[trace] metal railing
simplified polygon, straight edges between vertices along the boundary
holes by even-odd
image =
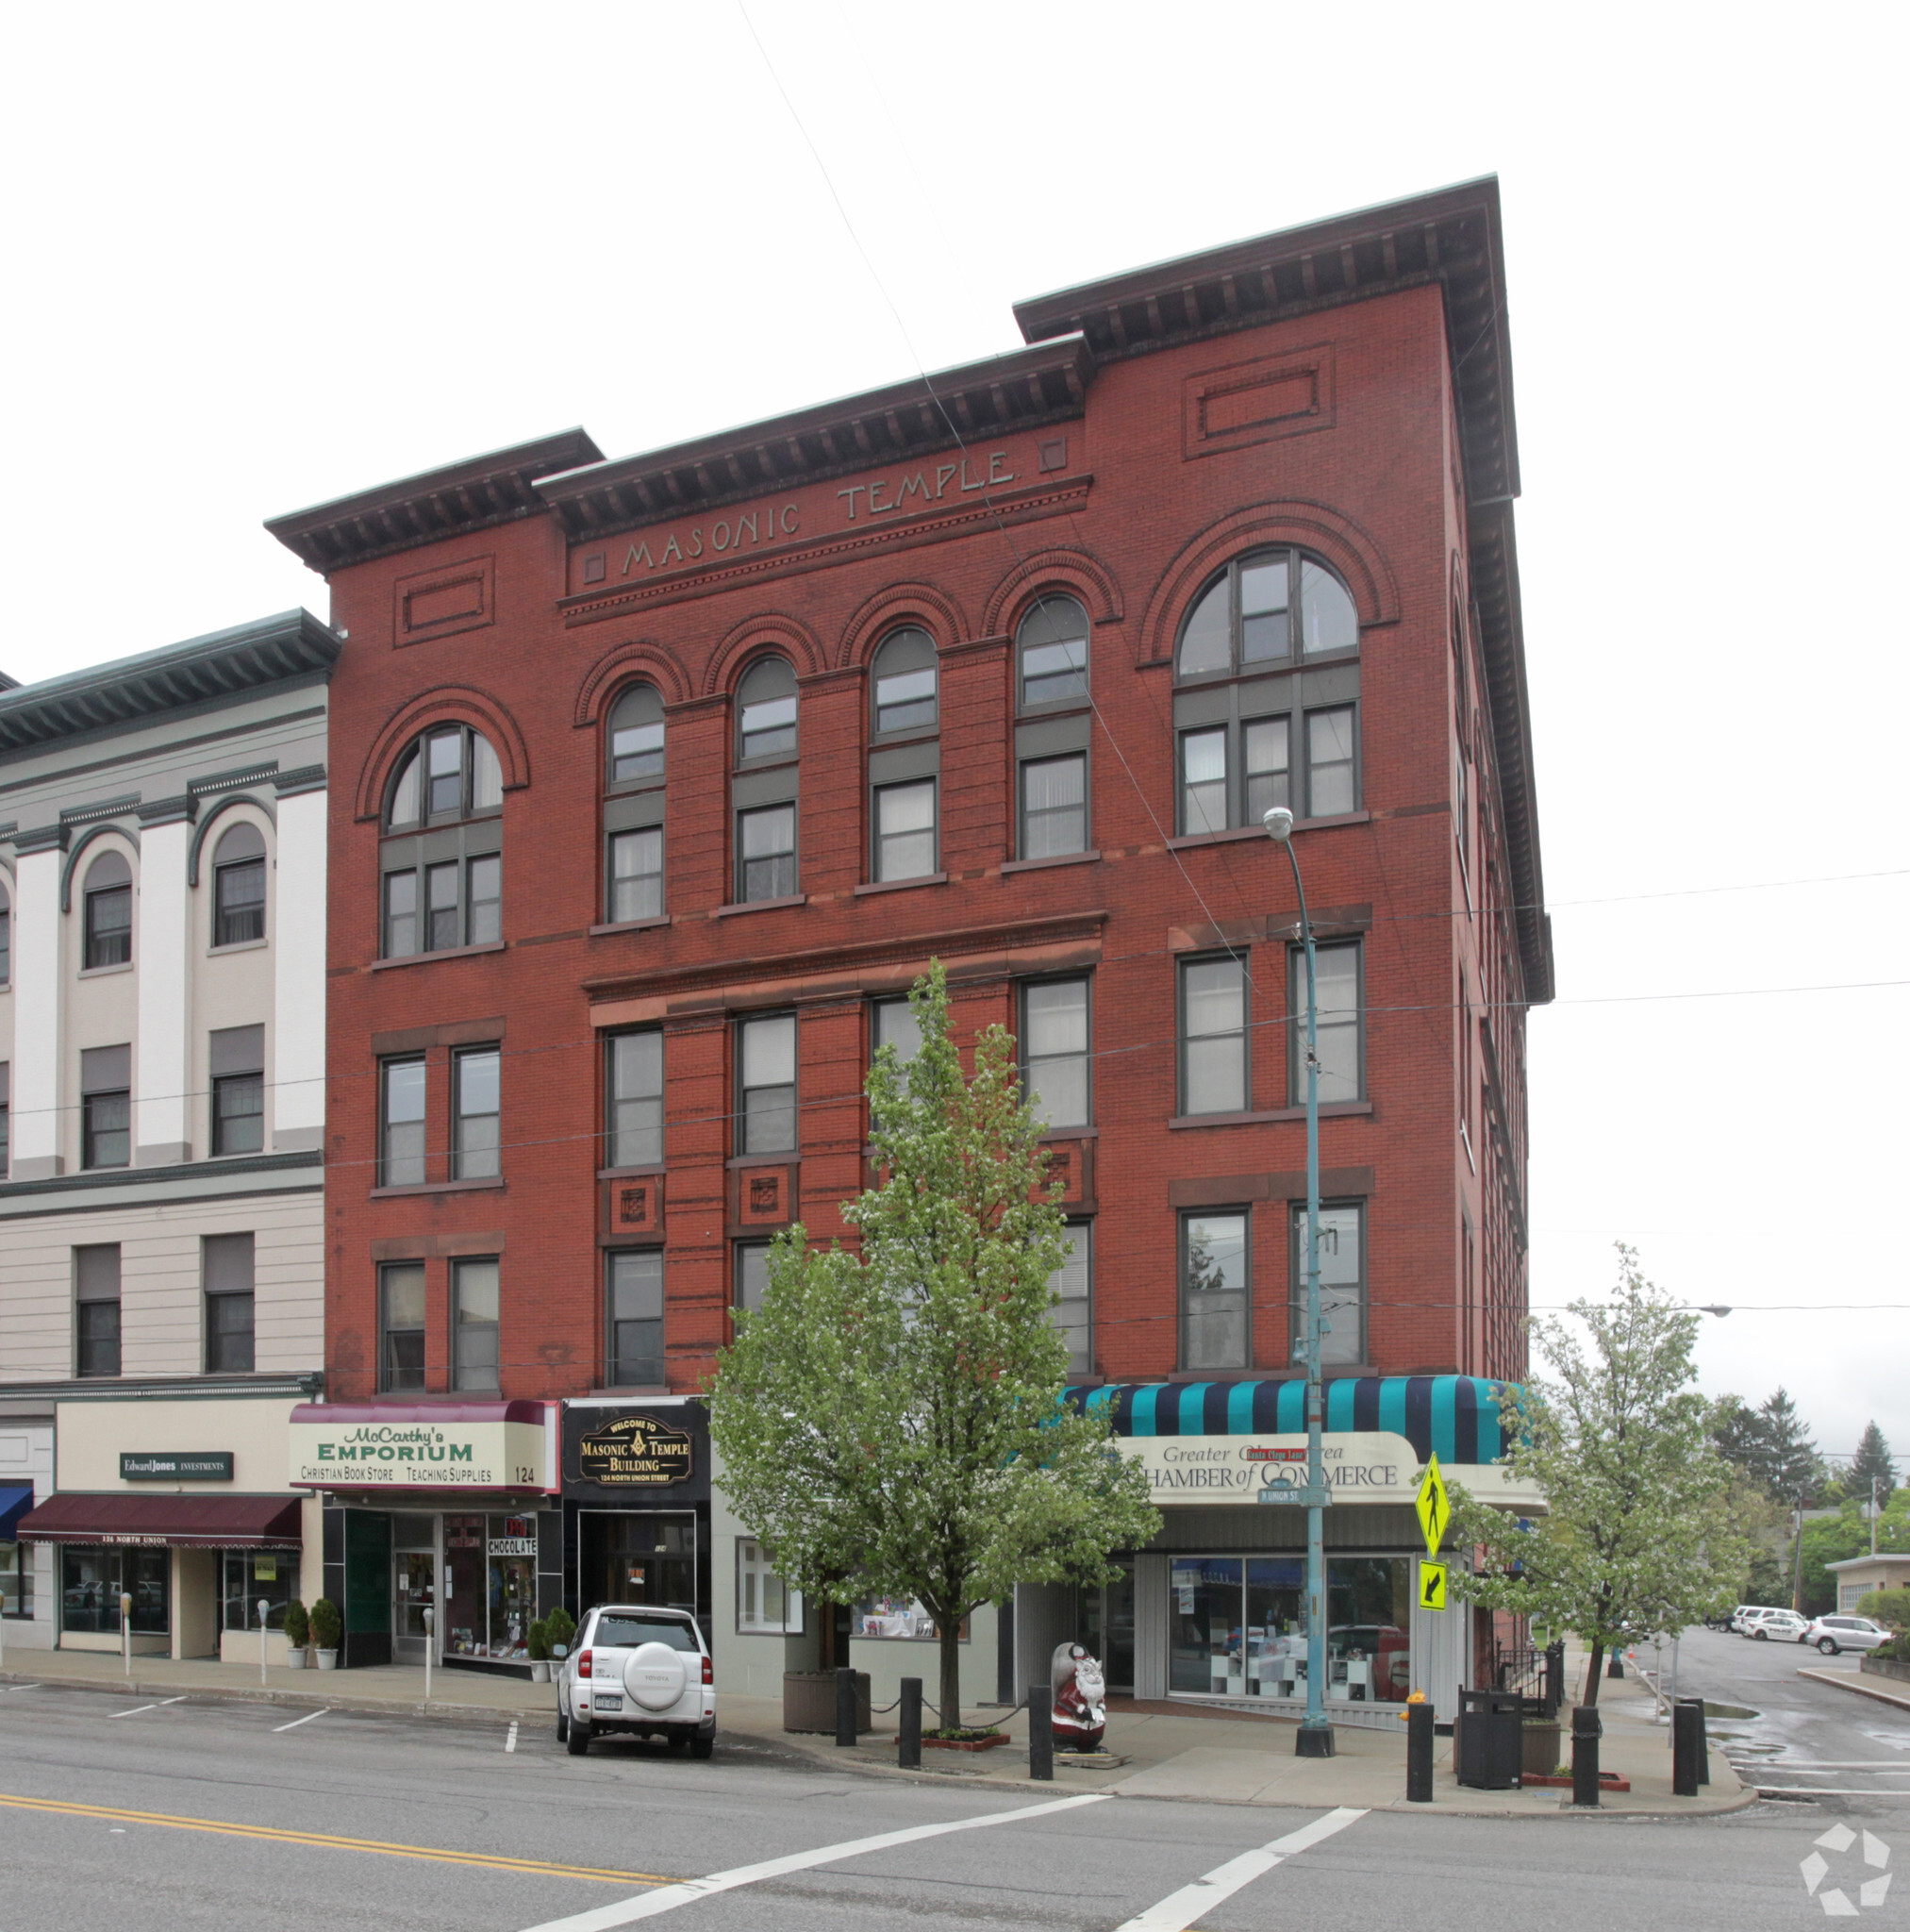
[[[1498,1646],[1495,1656],[1495,1690],[1521,1697],[1521,1716],[1555,1719],[1564,1700],[1564,1644],[1556,1642],[1543,1649],[1531,1646]]]

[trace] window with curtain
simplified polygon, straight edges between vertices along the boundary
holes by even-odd
[[[797,1147],[796,1107],[796,1059],[797,1020],[792,1013],[747,1019],[737,1025],[739,1105],[737,1149],[742,1155],[791,1152]]]
[[[215,844],[213,858],[213,946],[219,947],[257,941],[265,937],[267,856],[263,835],[254,824],[242,820],[228,826]]]
[[[910,625],[892,632],[878,647],[872,665],[872,731],[878,736],[906,732],[924,732],[936,728],[938,715],[938,660],[933,639],[922,627]]]
[[[1243,960],[1230,956],[1184,961],[1181,967],[1181,1115],[1230,1114],[1248,1110],[1251,1104],[1250,1054],[1247,1025],[1247,977]]]
[[[1058,594],[1043,597],[1027,611],[1018,626],[1016,642],[1019,681],[1019,708],[1021,711],[1086,703],[1088,696],[1089,625],[1085,608],[1071,596]]]
[[[501,1054],[495,1044],[462,1048],[453,1055],[454,1106],[454,1179],[496,1178],[501,1173],[500,1104]]]
[[[387,1263],[380,1271],[379,1389],[385,1392],[422,1391],[425,1385],[425,1272],[423,1262]]]
[[[83,958],[86,971],[129,963],[132,957],[132,877],[127,859],[115,849],[102,852],[88,866],[83,894]]]
[[[380,1100],[379,1185],[385,1187],[423,1185],[426,1179],[425,1138],[426,1068],[422,1056],[384,1060],[381,1067]]]
[[[660,1249],[612,1250],[606,1254],[606,1387],[660,1387],[665,1383],[663,1288],[664,1257]]]
[[[212,1030],[208,1038],[208,1057],[211,1090],[211,1146],[215,1157],[262,1152],[264,1109],[264,1026],[259,1024]]]
[[[609,1036],[606,1042],[606,1144],[605,1165],[613,1168],[655,1165],[664,1160],[663,1037],[658,1029]]]
[[[496,942],[502,937],[502,772],[495,751],[483,735],[466,726],[451,725],[428,731],[402,759],[389,792],[380,861],[383,957],[399,958]]]
[[[253,1373],[255,1366],[255,1236],[249,1232],[205,1236],[202,1241],[202,1277],[205,1300],[205,1359],[208,1373]]]
[[[1091,1114],[1089,984],[1086,977],[1025,983],[1021,990],[1021,1065],[1026,1098],[1049,1129],[1089,1124]]]
[[[495,1257],[462,1257],[452,1262],[453,1338],[454,1387],[459,1391],[495,1391],[500,1386],[500,1339],[499,1264]]]

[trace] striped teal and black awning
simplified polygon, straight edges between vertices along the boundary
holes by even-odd
[[[1486,1464],[1499,1459],[1507,1429],[1516,1425],[1516,1386],[1482,1377],[1448,1374],[1331,1379],[1324,1384],[1324,1429],[1331,1433],[1387,1431],[1404,1437],[1422,1460],[1436,1453],[1443,1464]],[[1127,1436],[1300,1435],[1305,1431],[1304,1380],[1249,1380],[1070,1388],[1067,1398],[1110,1414],[1115,1435]],[[1502,1425],[1501,1396],[1512,1416]]]

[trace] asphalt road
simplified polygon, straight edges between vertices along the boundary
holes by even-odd
[[[766,1747],[720,1746],[706,1764],[641,1744],[599,1744],[585,1760],[563,1756],[545,1727],[468,1726],[191,1700],[148,1707],[98,1691],[36,1686],[0,1690],[0,1932],[75,1932],[131,1925],[142,1932],[530,1932],[581,1917],[576,1932],[667,1918],[686,1932],[873,1932],[918,1923],[949,1932],[1046,1926],[1090,1932],[1252,1932],[1304,1924],[1381,1932],[1462,1924],[1470,1932],[1595,1932],[1674,1924],[1686,1932],[1757,1932],[1819,1922],[1798,1868],[1839,1818],[1910,1857],[1910,1804],[1896,1796],[1766,1804],[1729,1818],[1674,1823],[1594,1817],[1506,1821],[1381,1813],[1334,1820],[1314,1812],[1112,1798],[1036,1810],[1071,1794],[1065,1784],[1020,1792],[819,1771]],[[1829,1858],[1825,1886],[1870,1878],[1861,1836]],[[742,1882],[686,1896],[671,1885],[741,1869]],[[1191,1900],[1174,1895],[1216,1871],[1224,1880]],[[1280,1857],[1279,1840],[1324,1832],[1315,1843]],[[1871,1922],[1902,1921],[1907,1902],[1892,1897]],[[1745,1675],[1736,1651],[1719,1651],[1720,1674]],[[748,1867],[796,1859],[798,1868],[751,1875]],[[860,1841],[900,1831],[918,1835],[871,1847]]]
[[[1752,1640],[1702,1629],[1686,1634],[1678,1648],[1676,1690],[1756,1711],[1754,1719],[1711,1719],[1711,1740],[1723,1744],[1746,1782],[1769,1789],[1894,1794],[1910,1807],[1910,1712],[1797,1674],[1801,1669],[1850,1669],[1856,1660],[1849,1653],[1832,1660],[1794,1642]],[[1666,1653],[1666,1689],[1671,1690],[1669,1651]],[[1910,1921],[1910,1881],[1906,1881],[1905,1916]],[[1904,1829],[1905,1856],[1910,1857],[1910,1828]]]

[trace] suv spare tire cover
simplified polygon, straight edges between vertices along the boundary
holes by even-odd
[[[623,1681],[632,1699],[646,1710],[660,1711],[670,1708],[682,1697],[689,1681],[685,1654],[661,1641],[646,1641],[626,1659]]]

